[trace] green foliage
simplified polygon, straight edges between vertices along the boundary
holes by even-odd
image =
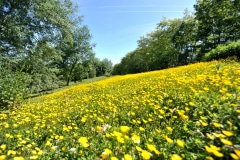
[[[16,105],[27,96],[28,96],[29,90],[28,85],[30,81],[30,76],[22,72],[12,72],[10,69],[1,67],[0,77],[0,110],[5,109],[6,109],[15,105]]]
[[[229,57],[235,56],[239,58],[240,58],[240,41],[238,42],[231,42],[227,44],[221,44],[217,46],[217,47],[206,54],[204,55],[203,60],[204,61],[210,61],[216,59],[214,60],[221,59],[225,59]]]

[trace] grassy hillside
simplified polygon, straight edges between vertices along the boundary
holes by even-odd
[[[240,114],[240,64],[236,62],[214,62],[201,63],[164,70],[124,76],[119,76],[88,84],[82,84],[51,94],[40,97],[29,99],[21,108],[17,108],[9,113],[0,113],[0,159],[24,158],[29,159],[87,159],[92,160],[109,159],[113,160],[150,159],[154,160],[165,159],[179,160],[184,159],[240,159],[240,124],[239,120]]]

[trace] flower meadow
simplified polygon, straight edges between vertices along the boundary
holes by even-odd
[[[51,94],[29,99],[19,107],[0,114],[0,159],[12,159],[16,160],[27,159],[69,159],[92,160],[130,160],[134,159],[141,160],[156,160],[167,159],[171,160],[196,159],[240,159],[240,64],[234,61],[215,61],[200,63],[157,71],[121,76],[117,76],[89,84],[82,84]]]

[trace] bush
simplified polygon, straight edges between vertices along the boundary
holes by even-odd
[[[1,68],[0,77],[1,77],[0,82],[0,110],[4,110],[17,104],[26,97],[28,96],[28,90],[27,86],[30,81],[30,77],[26,74],[21,72],[14,72],[10,70],[5,68]]]
[[[226,45],[225,44],[221,44],[219,45],[214,49],[204,55],[203,60],[204,61],[210,61],[216,59],[214,60],[221,59],[225,59],[229,57],[236,56],[239,60],[240,56],[240,41],[236,42],[231,42]]]

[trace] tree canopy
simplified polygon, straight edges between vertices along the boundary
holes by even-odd
[[[220,45],[227,45],[233,42],[239,41],[240,37],[240,25],[239,21],[240,11],[240,0],[198,0],[194,6],[195,11],[191,14],[187,9],[185,12],[183,18],[175,19],[169,19],[163,18],[153,32],[147,34],[139,39],[138,46],[135,50],[130,52],[124,57],[122,59],[120,63],[115,65],[113,70],[113,74],[121,74],[136,73],[160,69],[192,63],[199,61],[205,60],[207,59],[203,56]],[[237,55],[237,54],[224,54],[230,56]],[[230,46],[224,48],[232,48]],[[229,51],[224,50],[224,53]],[[220,58],[226,57],[224,55]]]

